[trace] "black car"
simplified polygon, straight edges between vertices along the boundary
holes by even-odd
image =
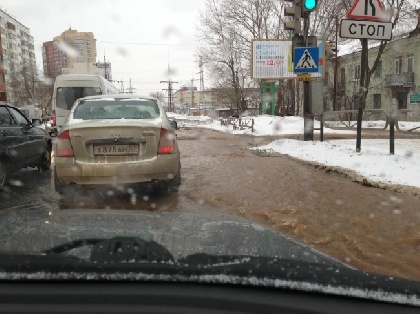
[[[36,123],[31,123],[18,108],[4,102],[0,102],[0,186],[7,184],[9,174],[26,167],[37,167],[40,171],[45,171],[49,169],[51,164],[51,159],[52,143],[51,138],[43,129],[36,127]]]

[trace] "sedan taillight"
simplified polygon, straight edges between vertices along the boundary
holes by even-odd
[[[70,140],[70,134],[68,130],[65,130],[58,136],[56,150],[56,156],[59,157],[74,157],[74,154],[72,146]]]
[[[170,133],[165,129],[161,127],[160,134],[160,138],[158,150],[158,155],[169,154],[171,154],[175,152],[175,135]]]

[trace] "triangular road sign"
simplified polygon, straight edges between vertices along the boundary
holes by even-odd
[[[382,3],[378,0],[356,0],[356,1],[351,8],[347,15],[348,18],[367,20],[382,21],[387,20],[384,8]]]

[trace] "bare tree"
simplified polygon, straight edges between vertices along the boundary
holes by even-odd
[[[42,79],[39,73],[35,68],[28,66],[23,66],[21,67],[15,68],[10,71],[10,79],[11,97],[13,104],[19,107],[28,104],[38,104],[44,113],[51,107],[51,103],[53,91],[53,86]]]
[[[279,1],[269,0],[241,0],[237,1],[221,0],[207,0],[205,8],[200,17],[199,34],[203,44],[198,53],[210,71],[217,87],[224,90],[228,87],[231,91],[231,107],[235,107],[241,111],[246,110],[246,102],[244,90],[248,87],[256,86],[256,82],[252,81],[250,77],[251,47],[252,39],[266,39],[279,38],[281,34],[279,19]]]

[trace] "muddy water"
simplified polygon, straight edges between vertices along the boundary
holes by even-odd
[[[183,184],[180,193],[196,203],[194,210],[200,210],[200,204],[210,205],[222,211],[244,216],[276,229],[362,270],[381,273],[420,281],[420,197],[364,186],[338,174],[325,172],[286,157],[262,157],[254,154],[246,148],[265,144],[268,139],[239,136],[234,136],[204,129],[180,130],[178,137],[182,153],[183,175]]]

